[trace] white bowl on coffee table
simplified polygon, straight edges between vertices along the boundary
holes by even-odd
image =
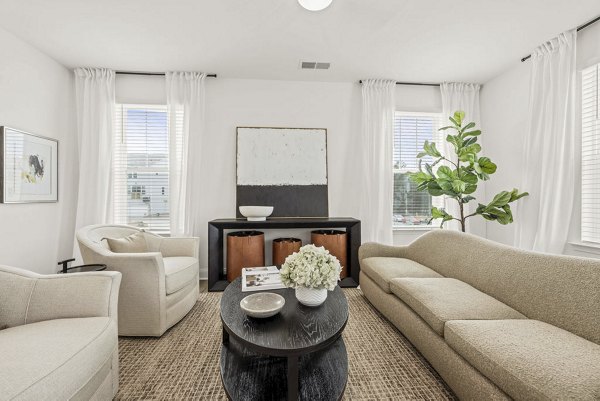
[[[265,221],[267,217],[271,215],[273,211],[273,206],[240,206],[239,210],[242,215],[247,218],[248,221]]]
[[[240,302],[240,307],[248,316],[256,318],[267,318],[275,315],[282,309],[285,304],[285,299],[279,294],[268,292],[262,292],[250,295],[244,298]]]

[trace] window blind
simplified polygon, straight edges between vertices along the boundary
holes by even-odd
[[[600,243],[600,133],[599,86],[600,64],[582,70],[582,96],[581,100],[582,136],[582,187],[581,240],[586,241]]]
[[[115,122],[116,122],[113,163],[113,218],[115,223],[131,225],[159,234],[168,235],[170,230],[169,195],[169,117],[166,105],[132,105],[118,104],[116,108]]]
[[[432,198],[427,192],[416,191],[416,185],[409,178],[409,173],[418,171],[418,163],[417,154],[422,152],[424,141],[435,142],[441,150],[438,130],[440,126],[441,115],[432,113],[418,113],[396,112],[394,120],[394,147],[393,151],[394,187],[393,219],[395,227],[427,225],[431,216]],[[433,163],[432,157],[423,158],[423,162]]]

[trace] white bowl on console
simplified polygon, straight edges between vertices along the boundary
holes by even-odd
[[[267,217],[271,215],[273,211],[273,206],[240,206],[239,210],[242,215],[247,218],[248,221],[265,221]]]

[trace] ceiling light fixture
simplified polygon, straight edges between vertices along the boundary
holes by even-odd
[[[333,0],[298,0],[299,4],[304,8],[310,11],[320,11],[326,8],[331,4]]]

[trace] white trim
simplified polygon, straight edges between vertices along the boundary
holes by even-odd
[[[394,232],[399,231],[397,232],[414,231],[429,231],[435,229],[439,229],[439,227],[432,225],[411,226],[406,225],[408,226],[394,226],[393,229]]]

